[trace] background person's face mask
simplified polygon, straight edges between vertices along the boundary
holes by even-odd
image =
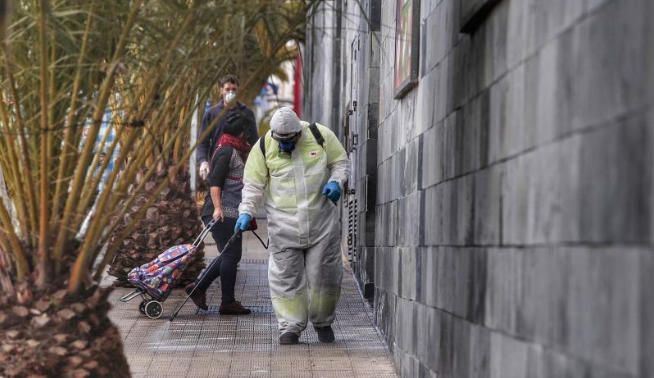
[[[230,91],[225,93],[224,99],[226,103],[231,103],[235,100],[236,96],[236,92],[232,91]]]

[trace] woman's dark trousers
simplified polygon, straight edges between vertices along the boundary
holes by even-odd
[[[226,304],[236,301],[234,296],[237,268],[237,264],[241,260],[242,252],[242,241],[241,232],[225,250],[225,245],[233,234],[236,221],[234,218],[225,218],[223,222],[218,222],[211,228],[212,236],[216,243],[220,254],[217,258],[219,260],[206,273],[206,277],[197,289],[205,291],[216,278],[220,277],[222,296],[222,303]],[[203,221],[206,225],[211,219],[211,217],[203,217]]]

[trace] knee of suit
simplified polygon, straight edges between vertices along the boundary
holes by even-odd
[[[276,296],[272,296],[271,300],[272,300],[273,307],[276,313],[277,317],[296,322],[306,320],[308,313],[307,311],[308,307],[308,298],[305,291],[289,297]]]

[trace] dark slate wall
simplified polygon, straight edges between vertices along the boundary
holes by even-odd
[[[468,16],[472,1],[422,1],[420,83],[402,100],[394,100],[392,87],[394,30],[382,28],[382,39],[377,226],[385,231],[378,234],[375,267],[377,322],[394,351],[399,371],[406,376],[470,377],[652,376],[652,306],[644,296],[652,287],[652,113],[651,76],[652,28],[648,22],[654,11],[650,1],[532,1],[504,0],[496,3],[468,34],[459,33]],[[393,25],[395,0],[383,3],[382,24]]]
[[[376,190],[373,246],[367,245],[361,259],[373,263],[375,321],[389,344],[401,375],[409,377],[654,377],[654,263],[653,178],[654,116],[654,2],[647,0],[421,0],[419,84],[398,101],[393,96],[395,0],[382,0],[378,49],[370,48],[366,54],[379,54],[378,98],[376,140]],[[352,72],[344,72],[342,94],[351,89]],[[342,47],[364,33],[346,33],[344,28]],[[353,164],[362,166],[360,155],[353,155]]]

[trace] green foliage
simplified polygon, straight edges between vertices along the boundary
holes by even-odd
[[[110,233],[131,206],[134,197],[145,189],[135,179],[137,175],[152,176],[161,162],[168,164],[172,175],[184,165],[193,148],[180,148],[188,134],[192,112],[209,96],[219,77],[233,71],[242,78],[241,89],[246,99],[253,99],[263,82],[284,61],[296,57],[297,48],[288,48],[286,42],[302,38],[308,4],[301,1],[263,0],[220,1],[144,0],[41,0],[37,1],[14,1],[0,60],[2,64],[0,99],[0,169],[6,185],[6,194],[0,204],[0,279],[5,293],[13,293],[12,283],[35,278],[39,287],[67,284],[70,292],[76,292],[91,283],[88,278],[93,272],[96,280],[115,251],[108,250],[99,261],[101,249]],[[105,138],[95,145],[104,112],[109,108],[113,110],[112,126],[118,137],[112,141]],[[102,156],[119,149],[120,154],[104,191],[99,189],[101,175],[109,162]],[[96,209],[84,238],[76,243],[75,238],[92,206]],[[150,204],[145,204],[133,219],[134,224]]]

